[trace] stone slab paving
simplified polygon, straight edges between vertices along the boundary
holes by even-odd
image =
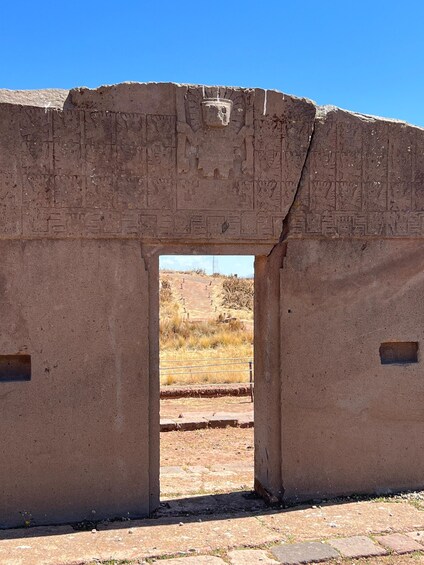
[[[422,530],[418,531],[410,532],[406,534],[419,543],[422,543],[424,546],[424,530]]]
[[[338,558],[340,555],[335,549],[328,544],[320,542],[307,542],[305,543],[301,543],[285,544],[277,546],[271,549],[272,554],[277,558],[282,565],[296,565],[320,562]]]
[[[387,554],[387,550],[373,542],[369,537],[363,536],[352,536],[352,537],[333,539],[329,540],[328,543],[338,550],[343,557],[356,558],[372,557]]]
[[[282,535],[293,537],[295,541],[304,541],[320,539],[329,539],[337,537],[376,534],[417,530],[424,530],[424,512],[405,502],[352,501],[340,504],[330,503],[320,506],[303,508],[298,507],[287,512],[277,512],[264,515],[259,518],[261,522]]]
[[[388,549],[398,554],[402,554],[417,551],[424,551],[424,545],[422,545],[413,539],[410,535],[398,534],[390,534],[382,536],[377,536],[376,539],[379,543]],[[424,536],[422,540],[424,543]]]
[[[227,556],[229,561],[230,565],[279,565],[280,562],[273,559],[269,557],[269,553],[267,551],[258,549],[242,549],[240,550],[235,550],[228,552]]]
[[[193,556],[189,557],[177,558],[166,560],[154,560],[152,563],[167,565],[226,565],[225,561],[219,557],[213,556],[200,556]]]
[[[216,520],[209,516],[197,517],[192,520],[185,518],[153,520],[149,519],[112,523],[94,532],[75,531],[55,536],[51,532],[46,537],[44,528],[33,528],[29,530],[8,530],[5,539],[0,531],[0,565],[64,565],[94,561],[121,560],[138,560],[170,556],[183,552],[206,554],[218,549],[227,550],[249,545],[258,546],[264,544],[280,542],[281,537],[264,526],[254,517],[220,515]]]
[[[247,489],[252,488],[253,478],[253,466],[251,465],[234,463],[236,464],[214,465],[207,467],[201,465],[197,466],[177,467],[179,466],[162,466],[160,470],[161,476],[161,491],[163,496],[175,496],[182,493],[188,494],[196,494],[200,492],[207,493],[213,493],[221,491],[225,491],[229,492],[243,488]]]
[[[376,535],[386,537],[389,533],[402,533],[412,541],[424,540],[424,514],[406,502],[375,502],[365,501],[311,508],[300,507],[278,511],[262,508],[223,513],[226,495],[211,496],[216,503],[216,507],[208,509],[205,505],[203,514],[190,514],[190,508],[180,500],[180,511],[186,510],[188,514],[150,519],[100,524],[92,531],[75,531],[69,526],[45,528],[37,527],[26,529],[0,531],[0,565],[63,565],[90,563],[114,559],[140,562],[150,559],[160,559],[164,563],[170,565],[175,556],[191,555],[195,564],[202,564],[199,556],[217,557],[212,553],[219,552],[219,558],[232,565],[244,565],[242,552],[248,549],[263,553],[251,553],[247,557],[246,565],[254,565],[257,557],[258,564],[271,565],[267,560],[261,562],[262,557],[279,561],[284,564],[315,562],[341,555],[333,546],[336,542],[343,555],[352,555],[353,537],[361,538],[361,544],[371,544],[371,549],[380,548],[383,553],[388,552],[370,538],[370,529]],[[335,530],[329,520],[336,521],[340,527],[337,533],[341,537],[336,539]],[[366,551],[356,551],[355,555],[372,554],[368,546]],[[184,556],[181,565],[191,565]],[[393,552],[387,559],[397,559]],[[424,551],[418,555],[419,560],[424,556]],[[343,545],[341,541],[342,536],[346,538]]]

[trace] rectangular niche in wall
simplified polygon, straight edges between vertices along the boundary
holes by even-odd
[[[31,377],[31,355],[21,355],[0,355],[0,382],[30,381]]]
[[[386,342],[381,344],[379,352],[380,354],[381,364],[403,364],[418,363],[418,342]]]

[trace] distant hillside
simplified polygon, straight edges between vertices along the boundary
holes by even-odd
[[[253,279],[242,279],[220,275],[208,276],[200,271],[192,272],[160,271],[160,338],[161,384],[212,382],[245,382],[249,377],[249,362],[253,357]]]
[[[247,326],[252,326],[253,320],[253,279],[244,279],[233,276],[216,275],[207,275],[200,271],[181,272],[177,271],[160,271],[160,286],[166,285],[170,289],[173,301],[177,303],[179,314],[191,321],[199,321],[214,320],[220,316],[226,318],[236,318],[246,323]]]

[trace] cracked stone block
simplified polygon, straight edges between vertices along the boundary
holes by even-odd
[[[378,536],[377,535],[376,540],[385,547],[390,550],[398,554],[402,554],[417,551],[424,551],[424,545],[422,545],[416,541],[410,536],[402,534],[388,534],[390,535]],[[422,540],[424,543],[424,535]]]
[[[306,543],[285,544],[272,548],[271,552],[279,561],[283,565],[298,565],[334,559],[339,557],[339,553],[332,547],[326,543],[316,542],[304,542]]]
[[[229,552],[228,555],[230,565],[279,565],[279,561],[274,560],[269,557],[267,552],[263,550],[249,549],[244,549],[240,550],[234,550]]]
[[[365,536],[355,536],[351,537],[329,540],[328,542],[340,552],[344,557],[357,558],[383,555],[387,554],[387,550],[373,542],[371,539]]]

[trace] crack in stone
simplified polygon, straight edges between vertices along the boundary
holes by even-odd
[[[304,175],[306,164],[308,160],[312,145],[314,137],[317,120],[319,119],[318,107],[317,109],[312,126],[312,130],[310,136],[309,142],[299,177],[299,180],[296,187],[292,201],[286,215],[283,220],[283,224],[281,234],[277,245],[288,239],[289,233],[289,222],[293,207],[295,205],[300,189]]]
[[[309,156],[315,132],[315,128],[316,124],[320,117],[319,111],[319,107],[316,107],[316,111],[312,126],[312,130],[310,136],[308,146],[306,151],[305,156],[300,173],[298,182],[293,196],[292,201],[286,214],[283,220],[282,230],[279,238],[278,242],[274,244],[270,251],[267,255],[269,257],[273,252],[276,247],[282,242],[287,241],[289,234],[289,229],[288,225],[293,207],[296,202],[300,188],[303,178],[305,169]]]

